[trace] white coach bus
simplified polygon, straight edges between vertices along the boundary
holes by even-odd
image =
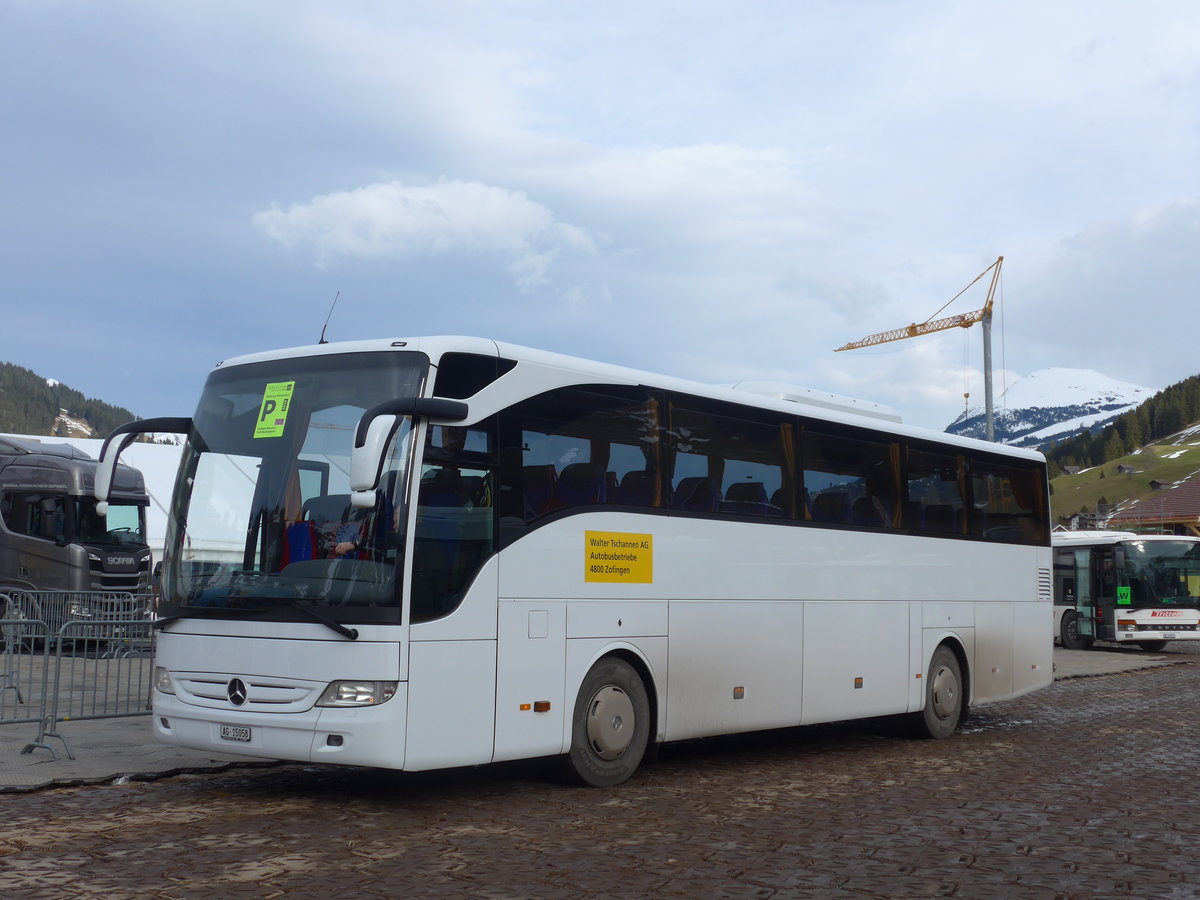
[[[1096,640],[1133,644],[1151,652],[1163,649],[1170,640],[1200,641],[1200,538],[1169,535],[1140,535],[1132,532],[1092,531],[1088,532],[1060,532],[1053,534],[1055,598],[1052,634],[1068,649],[1087,649]]]
[[[1037,453],[906,427],[884,407],[776,386],[714,387],[475,338],[440,337],[321,345],[234,358],[210,373],[194,418],[133,422],[111,435],[103,456],[109,466],[138,431],[179,431],[187,436],[171,512],[163,575],[153,719],[159,740],[190,747],[263,757],[420,770],[562,754],[583,783],[606,786],[624,781],[658,742],[864,717],[905,714],[917,733],[940,738],[952,733],[970,704],[1010,698],[1049,684],[1052,645],[1044,626],[1051,606],[1048,492],[1044,459]]]

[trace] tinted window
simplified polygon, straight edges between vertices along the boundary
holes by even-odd
[[[803,489],[806,517],[815,522],[871,528],[898,527],[900,514],[898,471],[899,446],[893,442],[855,438],[825,433],[812,428],[804,428],[802,441]]]
[[[945,534],[963,534],[965,520],[960,458],[955,455],[919,450],[910,450],[907,459],[907,501],[905,511],[905,526],[910,529]]]
[[[48,540],[63,541],[66,537],[66,504],[64,496],[55,494],[29,493],[6,494],[0,506],[7,529],[13,533],[32,536]]]
[[[516,366],[514,361],[480,354],[451,352],[443,355],[438,365],[434,390],[435,395],[447,398],[462,399],[470,397]]]
[[[780,517],[789,516],[792,466],[789,454],[791,427],[786,421],[760,421],[718,413],[708,404],[678,400],[671,405],[671,508],[684,511],[718,513],[736,516]]]
[[[522,404],[520,425],[522,518],[527,522],[563,509],[604,503],[640,507],[661,506],[659,447],[659,401],[640,389],[570,388],[547,393]]]
[[[412,591],[411,619],[415,624],[443,616],[457,608],[478,571],[495,550],[495,419],[467,427],[434,425],[427,429],[420,479],[417,488]]]
[[[1043,543],[1048,542],[1047,525],[1047,500],[1043,475],[1040,467],[1022,467],[983,460],[971,460],[972,505],[970,519],[971,533],[986,540]]]

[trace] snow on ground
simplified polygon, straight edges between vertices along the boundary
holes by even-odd
[[[1046,440],[1057,435],[1070,434],[1075,434],[1084,429],[1108,420],[1127,411],[1134,409],[1136,405],[1125,408],[1100,412],[1058,422],[1041,429],[1021,435],[1020,440],[1024,442]]]

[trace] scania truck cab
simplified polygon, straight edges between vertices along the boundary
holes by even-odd
[[[146,512],[149,501],[142,472],[125,465],[118,466],[108,509],[98,514],[94,490],[96,461],[83,451],[66,443],[51,443],[29,438],[0,437],[0,591],[91,591],[145,593],[150,589],[151,551],[147,541]]]

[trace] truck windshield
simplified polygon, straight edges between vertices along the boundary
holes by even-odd
[[[96,513],[96,501],[93,496],[75,498],[75,539],[82,543],[103,546],[142,547],[147,545],[145,521],[145,505],[118,499],[110,500],[106,516]]]
[[[1125,561],[1117,580],[1117,605],[1135,607],[1166,606],[1195,606],[1200,604],[1200,544],[1182,541],[1128,541],[1121,545],[1125,551]]]
[[[240,619],[307,620],[302,607],[310,607],[336,622],[399,622],[407,473],[410,462],[412,421],[402,416],[388,449],[373,509],[351,507],[349,482],[350,458],[356,424],[366,409],[387,400],[419,396],[428,367],[427,356],[412,352],[376,352],[290,358],[219,369],[207,381],[184,452],[169,525],[160,610],[164,616],[181,615],[202,607],[210,617],[224,610]]]

